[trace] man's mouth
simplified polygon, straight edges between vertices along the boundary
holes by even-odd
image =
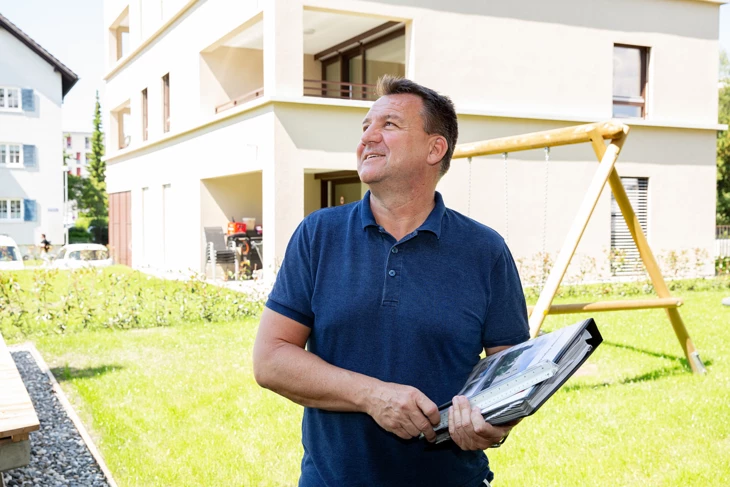
[[[368,154],[362,159],[365,161],[375,158],[379,157],[383,157],[383,155],[381,154]]]

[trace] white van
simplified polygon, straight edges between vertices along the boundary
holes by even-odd
[[[4,235],[0,235],[0,271],[7,270],[24,270],[24,265],[21,254],[16,242],[11,237]]]

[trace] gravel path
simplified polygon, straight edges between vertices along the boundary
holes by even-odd
[[[67,486],[80,487],[109,487],[103,474],[83,440],[54,393],[48,377],[42,372],[29,352],[16,351],[11,353],[31,398],[40,422],[40,430],[31,433],[31,460],[28,466],[2,473],[7,487],[63,487]]]

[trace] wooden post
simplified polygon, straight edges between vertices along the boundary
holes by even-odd
[[[537,335],[566,272],[573,255],[589,221],[606,183],[613,169],[629,128],[625,129],[624,135],[613,140],[607,149],[595,174],[566,238],[546,283],[534,308],[529,318],[530,333],[533,338]]]
[[[619,176],[614,167],[609,175],[609,184],[644,264],[659,298],[671,298],[670,293],[657,262],[651,250]],[[687,360],[693,372],[699,374],[707,372],[696,350],[677,308],[666,308],[667,314]],[[591,136],[591,143],[598,158],[602,159],[607,150],[601,133],[595,131]]]

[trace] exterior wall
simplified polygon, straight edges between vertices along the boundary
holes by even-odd
[[[318,172],[356,169],[355,150],[369,102],[302,97],[302,78],[319,79],[322,65],[303,51],[303,8],[403,21],[406,25],[406,76],[453,97],[460,117],[460,143],[608,119],[612,116],[613,45],[618,43],[650,47],[647,119],[625,119],[633,128],[617,166],[621,176],[649,177],[649,240],[655,251],[702,248],[711,253],[714,218],[714,154],[717,113],[718,4],[686,0],[595,0],[588,11],[580,0],[509,2],[454,2],[387,0],[368,2],[265,0],[254,2],[211,0],[191,4],[180,0],[176,4],[187,9],[177,21],[132,58],[108,74],[105,107],[117,107],[130,100],[133,144],[122,152],[109,151],[108,191],[132,191],[134,265],[151,265],[162,260],[164,235],[149,236],[160,229],[162,185],[169,184],[178,199],[174,209],[180,241],[173,259],[177,268],[202,268],[202,227],[209,221],[227,221],[229,205],[254,206],[231,191],[236,186],[254,187],[252,172],[260,175],[261,202],[260,219],[266,236],[265,268],[276,268],[289,238],[303,216],[319,207],[319,181],[312,175]],[[515,256],[525,262],[543,250],[554,255],[560,247],[597,165],[592,150],[587,146],[554,148],[547,175],[542,150],[510,155],[506,176],[500,157],[456,161],[439,186],[449,206],[491,226],[508,237]],[[603,259],[610,245],[610,194],[605,190],[578,251],[588,258]],[[263,21],[263,51],[224,47],[226,37],[258,21]],[[265,88],[263,98],[216,115],[214,106],[244,89],[243,75],[252,86],[262,81]],[[129,2],[131,51],[151,33],[140,18],[140,0]],[[171,133],[162,133],[162,76],[171,73]],[[149,141],[141,145],[140,91],[149,88]],[[106,0],[105,20],[109,26],[128,3]],[[434,43],[434,32],[456,32],[460,35],[443,35]]]
[[[0,233],[8,234],[21,246],[37,244],[43,232],[54,245],[60,245],[64,243],[63,216],[63,193],[62,150],[59,138],[61,127],[62,82],[60,73],[54,72],[54,68],[6,31],[0,27],[0,85],[34,89],[34,112],[23,111],[12,113],[0,111],[0,137],[1,141],[35,146],[36,168],[16,168],[10,169],[0,166],[0,197],[36,200],[36,222],[0,222]]]
[[[258,112],[242,114],[234,120],[227,121],[204,133],[182,136],[167,144],[154,146],[135,156],[109,165],[107,169],[107,187],[109,193],[132,191],[132,266],[166,267],[175,270],[201,270],[204,245],[203,226],[209,226],[202,182],[219,181],[211,186],[226,188],[226,193],[232,193],[237,181],[246,183],[245,191],[256,190],[252,179],[240,179],[241,174],[260,173],[264,165],[262,146],[273,146],[272,116],[270,110],[262,109]],[[245,214],[228,215],[230,208],[224,199],[223,205],[219,210],[220,221],[212,223],[223,225],[231,217],[254,216],[267,227],[261,206],[241,209]],[[170,185],[168,199],[164,198],[163,185]],[[174,234],[165,238],[165,229],[174,228]],[[233,183],[222,181],[227,176],[233,177]],[[148,188],[144,202],[142,194],[143,188]]]

